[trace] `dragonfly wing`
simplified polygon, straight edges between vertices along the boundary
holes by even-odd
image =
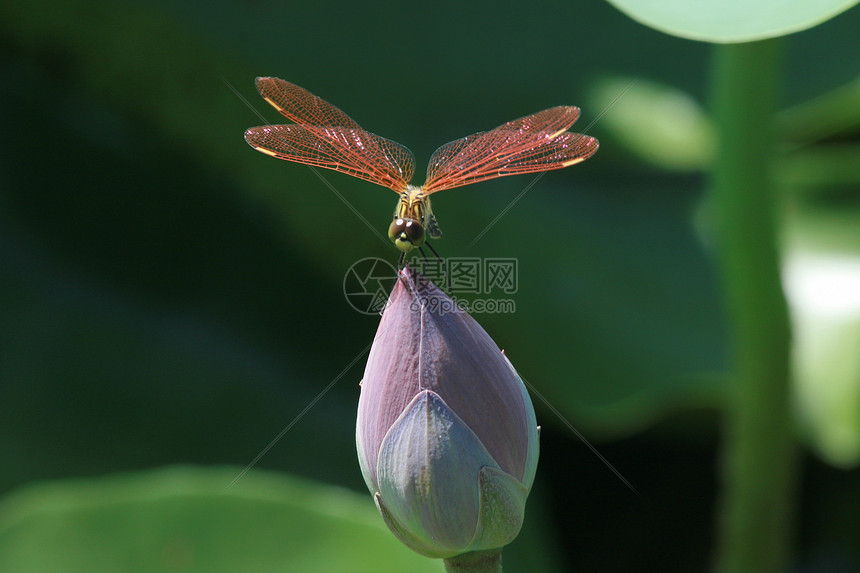
[[[245,133],[245,138],[249,145],[261,152],[283,160],[334,170],[401,192],[411,180],[414,170],[415,160],[410,150],[398,143],[381,137],[359,128],[327,127],[317,127],[306,125],[272,125],[250,128]]]
[[[429,162],[427,178],[422,190],[425,195],[439,191],[504,176],[545,171],[563,168],[585,160],[598,150],[598,142],[594,137],[565,131],[579,118],[579,108],[572,106],[559,106],[509,122],[491,131],[477,133],[444,145],[435,151]]]
[[[272,77],[257,77],[256,82],[256,87],[263,98],[283,115],[295,123],[299,125],[349,128],[359,130],[363,129],[352,118],[335,106],[301,87],[281,79]]]
[[[296,125],[273,125],[256,127],[246,130],[245,140],[257,150],[280,159],[339,171],[398,191],[405,189],[413,175],[415,162],[412,153],[404,146],[366,131],[340,109],[297,85],[274,77],[258,77],[256,87],[265,100]]]

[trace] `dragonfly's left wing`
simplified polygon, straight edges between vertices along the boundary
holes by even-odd
[[[421,191],[426,194],[504,176],[538,172],[567,167],[585,160],[597,151],[598,142],[594,137],[565,131],[579,118],[579,108],[572,106],[558,106],[509,122],[490,131],[477,133],[444,145],[434,152],[429,163],[426,181]]]

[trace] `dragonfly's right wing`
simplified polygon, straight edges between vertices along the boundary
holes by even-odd
[[[415,159],[410,150],[402,145],[366,131],[338,108],[298,86],[277,78],[257,78],[257,87],[264,99],[286,117],[297,123],[290,125],[270,125],[251,128],[245,132],[246,142],[257,150],[280,159],[334,170],[402,192],[411,180],[414,172]]]
[[[255,82],[256,87],[263,98],[283,115],[296,124],[311,126],[334,126],[362,130],[359,124],[337,107],[299,86],[278,78],[270,77],[258,77]]]
[[[338,128],[318,128],[295,125],[272,125],[250,128],[245,133],[245,140],[258,151],[283,160],[334,170],[401,192],[406,188],[413,175],[415,160],[409,149],[395,142],[362,130]]]

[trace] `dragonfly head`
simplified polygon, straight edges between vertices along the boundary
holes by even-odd
[[[408,218],[396,218],[389,227],[388,236],[402,252],[407,253],[413,249],[422,246],[425,240],[425,232],[423,226],[418,221]]]

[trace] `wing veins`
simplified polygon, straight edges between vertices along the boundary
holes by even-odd
[[[256,86],[262,97],[281,114],[296,124],[292,125],[261,126],[249,129],[245,134],[246,141],[257,150],[284,160],[335,170],[400,192],[408,185],[414,172],[414,158],[410,150],[398,143],[368,132],[340,109],[297,85],[273,77],[262,77],[256,79]]]
[[[283,160],[330,169],[399,191],[406,187],[411,178],[414,167],[414,159],[410,151],[403,146],[360,129],[318,128],[296,125],[276,125],[251,128],[245,132],[245,140],[254,148]]]
[[[563,168],[579,158],[584,159],[597,150],[597,139],[565,131],[579,118],[579,109],[572,106],[559,106],[511,121],[488,132],[480,132],[445,144],[435,151],[428,167],[427,180],[423,189],[426,194],[504,176]]]

